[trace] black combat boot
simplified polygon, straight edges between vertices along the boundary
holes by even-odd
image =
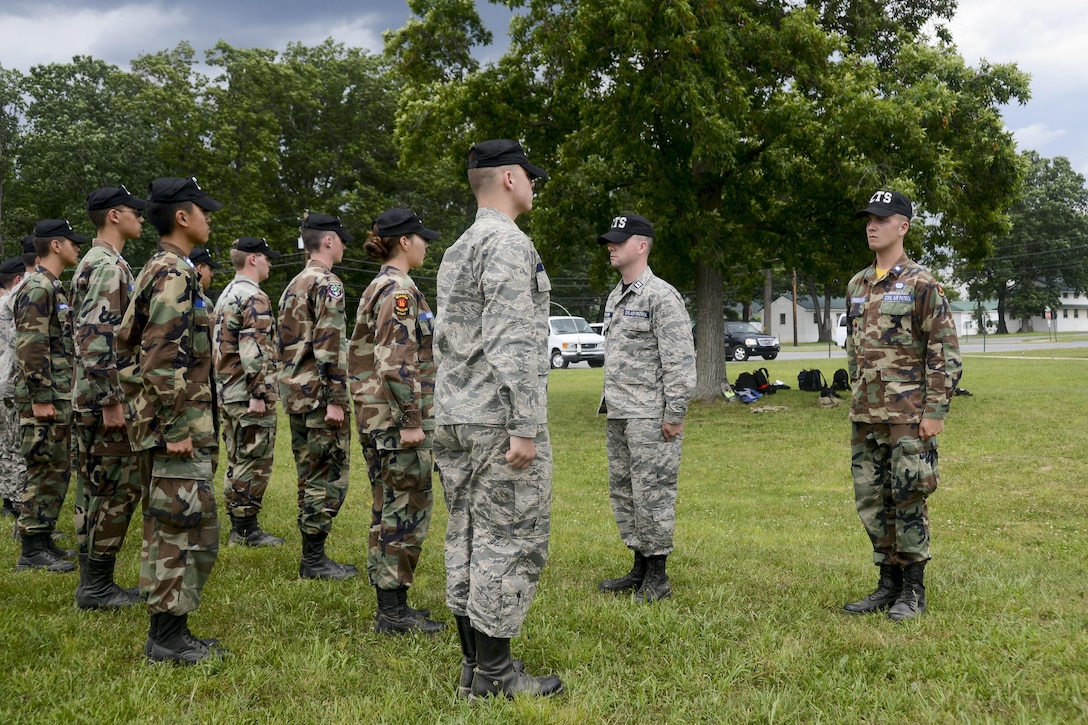
[[[78,550],[64,549],[58,546],[55,542],[59,539],[68,536],[54,530],[46,539],[46,545],[55,555],[63,559],[74,562],[77,558]]]
[[[229,545],[241,545],[253,547],[280,546],[286,542],[283,538],[273,536],[260,528],[256,515],[247,517],[236,517],[231,515],[232,526],[229,538]]]
[[[561,681],[556,675],[534,677],[517,668],[510,654],[510,640],[491,637],[475,629],[477,669],[473,678],[470,693],[470,699],[474,700],[481,697],[502,696],[511,699],[519,693],[537,696],[547,696],[560,694],[565,690]]]
[[[902,568],[894,564],[881,564],[878,584],[874,591],[861,600],[845,604],[843,610],[852,614],[866,614],[884,610],[891,606],[900,595],[903,585],[903,573]]]
[[[455,620],[462,653],[462,666],[457,693],[459,697],[465,698],[471,696],[473,679],[476,667],[476,632],[472,627],[470,619],[467,615],[455,615]]]
[[[445,623],[435,622],[417,615],[415,611],[406,605],[407,587],[400,587],[392,590],[384,590],[376,587],[377,601],[377,609],[375,617],[375,632],[387,634],[401,634],[413,632],[420,632],[431,634],[438,632],[445,628]]]
[[[625,576],[615,579],[606,579],[599,584],[599,590],[603,592],[618,592],[630,590],[637,590],[642,584],[646,574],[647,562],[645,557],[638,551],[634,549],[634,561],[632,569]]]
[[[180,664],[193,664],[214,657],[222,657],[225,653],[215,640],[202,640],[192,635],[187,626],[187,615],[175,615],[168,613],[152,613],[148,643],[150,647],[145,646],[145,653],[150,661],[155,662],[168,661]]]
[[[327,579],[342,580],[355,576],[358,572],[355,566],[342,564],[328,558],[325,554],[325,541],[328,533],[302,534],[302,555],[299,573],[300,578],[313,579]]]
[[[672,592],[671,585],[666,572],[666,555],[646,557],[646,575],[641,585],[635,594],[634,599],[636,603],[647,603],[671,597]]]
[[[49,533],[41,533],[21,536],[21,555],[17,561],[16,570],[39,569],[56,572],[68,572],[76,569],[76,565],[55,552],[51,546],[52,542]]]
[[[79,554],[81,584],[75,591],[76,607],[83,609],[111,609],[131,606],[139,601],[138,591],[122,589],[114,582],[115,558],[99,558],[86,554]]]
[[[919,617],[926,610],[926,596],[924,582],[924,570],[927,562],[921,562],[902,567],[902,591],[888,612],[888,617],[895,621]]]

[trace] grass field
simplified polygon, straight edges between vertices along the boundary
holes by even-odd
[[[77,575],[13,571],[18,545],[2,536],[0,576],[0,723],[986,723],[1088,723],[1088,503],[1085,460],[1088,359],[1079,351],[1041,349],[1021,358],[968,356],[963,384],[974,396],[956,398],[941,444],[941,487],[931,500],[934,558],[927,571],[929,610],[919,621],[895,624],[881,616],[851,617],[840,612],[842,603],[867,593],[876,582],[868,542],[852,507],[845,408],[817,409],[814,392],[783,391],[765,401],[788,409],[757,415],[741,404],[694,404],[688,419],[678,505],[677,550],[668,562],[675,597],[647,607],[595,591],[599,579],[620,574],[630,566],[607,505],[604,421],[594,415],[601,384],[601,370],[558,370],[551,377],[549,414],[555,461],[551,557],[515,652],[534,674],[559,673],[568,691],[558,699],[468,704],[454,697],[460,654],[444,599],[441,549],[446,515],[440,500],[412,598],[451,626],[439,636],[383,637],[373,634],[374,593],[362,578],[342,583],[298,580],[300,538],[294,526],[293,465],[283,424],[263,525],[289,542],[274,552],[223,546],[199,611],[190,617],[194,632],[219,638],[234,654],[224,662],[186,668],[146,665],[140,656],[148,622],[144,610],[107,613],[77,611],[71,599]],[[330,555],[363,565],[370,492],[358,450],[353,450],[352,490],[329,541]],[[123,585],[136,582],[139,538],[131,533],[117,571]],[[787,383],[812,361],[758,362]],[[70,502],[62,515],[62,528],[71,531]],[[816,360],[830,380],[836,363]],[[731,379],[745,366],[730,364]]]

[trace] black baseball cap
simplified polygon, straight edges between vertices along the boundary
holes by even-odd
[[[913,204],[906,196],[896,191],[884,190],[878,190],[870,197],[868,206],[855,214],[855,218],[860,219],[869,214],[884,218],[900,213],[909,219],[913,217]]]
[[[607,233],[598,236],[598,244],[619,243],[623,242],[633,235],[640,235],[653,238],[655,235],[653,225],[644,217],[633,214],[626,214],[613,218],[610,229]]]
[[[21,252],[24,254],[37,253],[34,243],[35,235],[28,235],[22,238],[21,247]]]
[[[35,226],[34,237],[45,238],[55,238],[62,237],[67,238],[80,245],[89,241],[88,238],[76,233],[68,221],[64,219],[45,219],[37,222]]]
[[[403,236],[413,234],[418,234],[428,242],[438,238],[440,233],[425,227],[416,213],[409,209],[391,209],[382,213],[374,220],[373,225],[376,234],[381,237]]]
[[[270,258],[279,258],[281,254],[271,249],[264,238],[248,237],[239,237],[233,244],[231,248],[248,253],[260,253]]]
[[[204,264],[208,266],[213,270],[220,269],[222,265],[213,260],[209,252],[206,248],[200,247],[193,250],[189,255],[189,260],[194,266],[198,264]]]
[[[223,204],[208,197],[198,184],[194,175],[186,178],[174,177],[165,177],[153,180],[149,186],[148,201],[163,204],[175,204],[185,202],[192,202],[205,211],[214,212],[222,208]]]
[[[106,187],[97,189],[87,194],[87,211],[110,209],[121,206],[127,206],[142,212],[146,206],[145,201],[132,195],[124,185],[114,187]]]
[[[355,238],[344,229],[339,218],[326,214],[310,214],[302,221],[301,229],[314,229],[324,231],[331,231],[337,233],[345,243],[349,243],[353,242]]]
[[[543,169],[529,163],[521,144],[517,141],[505,139],[496,139],[477,143],[470,150],[468,162],[468,169],[498,167],[512,165],[520,165],[527,171],[531,179],[539,178],[544,179],[549,178]]]
[[[22,274],[27,270],[21,257],[12,257],[0,263],[0,275]]]

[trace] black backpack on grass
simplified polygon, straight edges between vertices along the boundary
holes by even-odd
[[[836,370],[833,376],[832,387],[834,391],[846,391],[850,389],[850,384],[847,370],[839,368],[841,369]]]
[[[807,369],[801,371],[798,375],[798,388],[803,391],[818,392],[827,387],[826,380],[821,371],[817,369]]]

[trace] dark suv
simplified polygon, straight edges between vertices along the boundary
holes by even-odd
[[[776,358],[780,350],[780,345],[777,337],[765,334],[754,325],[748,322],[734,321],[725,321],[725,344],[727,360],[744,361],[753,356],[761,356],[768,361]]]

